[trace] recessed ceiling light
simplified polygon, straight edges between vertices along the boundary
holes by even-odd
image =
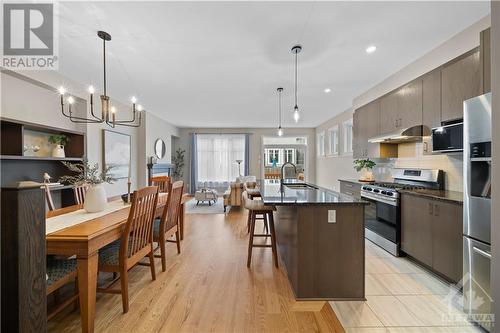
[[[324,91],[326,93],[330,93],[331,91],[331,89],[329,88],[325,88]]]
[[[371,53],[375,52],[377,48],[375,47],[377,46],[372,45],[366,48],[366,52],[370,54]]]

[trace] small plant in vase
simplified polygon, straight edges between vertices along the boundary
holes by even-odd
[[[110,175],[111,166],[106,166],[102,172],[99,171],[100,169],[98,164],[91,165],[87,160],[82,163],[72,163],[63,161],[62,163],[71,171],[75,174],[62,176],[59,180],[62,183],[76,185],[74,186],[88,185],[89,187],[86,193],[84,203],[84,209],[89,213],[101,211],[105,209],[107,202],[107,198],[105,189],[102,183],[107,183],[111,184],[117,180]]]
[[[366,159],[358,159],[354,160],[354,167],[357,172],[362,172],[362,174],[359,180],[368,182],[370,181],[374,181],[373,173],[372,170],[376,163],[368,158]]]
[[[54,135],[50,135],[48,139],[48,142],[53,145],[54,145],[54,147],[52,151],[52,156],[55,157],[63,158],[65,157],[65,153],[64,148],[67,144],[69,142],[69,138],[65,135],[60,134],[56,134]]]

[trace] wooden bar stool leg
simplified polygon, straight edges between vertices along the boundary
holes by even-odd
[[[278,260],[276,242],[276,237],[274,223],[273,213],[272,211],[268,213],[269,215],[269,225],[271,233],[271,244],[273,256],[273,260],[276,268],[278,268]]]
[[[248,210],[247,226],[247,233],[250,233],[251,217],[251,212],[252,211]]]
[[[264,233],[266,234],[270,233],[269,232],[268,220],[267,213],[264,213],[263,216],[263,221],[264,227],[263,225]]]
[[[248,269],[250,267],[252,252],[253,246],[253,242],[255,226],[255,213],[252,211],[249,212],[251,213],[250,226],[249,244],[248,251],[247,265]]]

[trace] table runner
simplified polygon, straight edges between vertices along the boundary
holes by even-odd
[[[126,205],[120,200],[116,200],[108,203],[103,211],[94,213],[89,213],[82,209],[78,210],[68,213],[46,219],[46,235],[75,225],[95,219],[114,212],[125,208],[130,207],[130,205]]]

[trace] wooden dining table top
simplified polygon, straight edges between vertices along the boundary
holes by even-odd
[[[62,240],[87,241],[90,239],[106,233],[127,221],[131,205],[124,205],[123,208],[99,217],[53,232],[46,235],[47,241],[57,241],[58,239]],[[168,193],[160,193],[158,199],[157,210],[156,215],[160,214],[166,203],[168,197]],[[182,198],[182,203],[185,203],[191,199],[189,195],[185,193]],[[75,206],[68,207],[68,213],[82,207],[75,204]]]

